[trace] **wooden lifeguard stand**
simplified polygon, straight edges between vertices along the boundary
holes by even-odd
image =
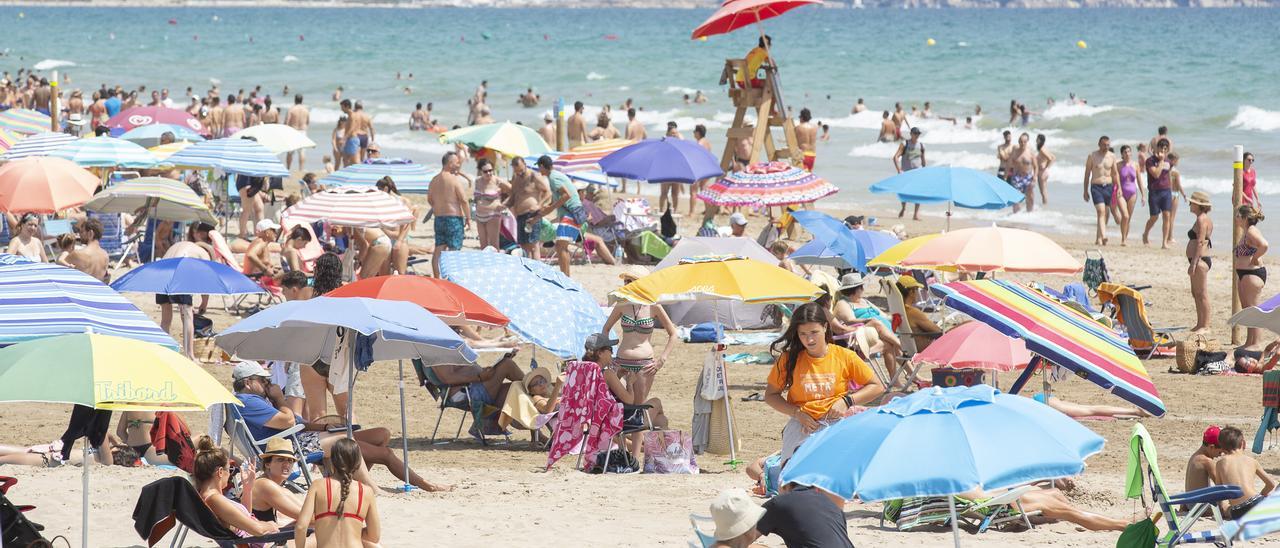
[[[747,59],[727,59],[721,74],[720,85],[730,85],[729,94],[736,108],[733,124],[727,131],[727,140],[721,163],[721,168],[727,172],[733,169],[737,145],[740,139],[752,138],[751,154],[748,160],[750,164],[762,161],[786,160],[794,165],[799,165],[801,160],[793,121],[786,111],[775,67],[767,64],[760,67],[764,72],[764,79],[755,79],[753,75],[747,74]],[[781,128],[786,146],[779,148],[774,141],[773,128]],[[746,125],[745,116],[749,109],[755,109],[757,122],[754,128]],[[739,74],[745,75],[743,84],[736,81]]]

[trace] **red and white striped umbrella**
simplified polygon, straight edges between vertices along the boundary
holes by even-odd
[[[414,214],[397,198],[387,193],[369,187],[351,187],[347,186],[328,190],[311,195],[282,212],[282,224],[287,226],[293,223],[324,221],[334,225],[365,228],[378,227],[392,228],[413,222]]]

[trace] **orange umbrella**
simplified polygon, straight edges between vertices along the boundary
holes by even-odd
[[[101,180],[85,169],[68,160],[46,156],[26,158],[10,162],[0,168],[0,211],[19,213],[29,212],[47,214],[82,205],[90,200]]]
[[[1039,233],[1026,230],[993,226],[989,227],[962,229],[943,234],[927,242],[901,260],[898,265],[908,268],[922,268],[953,267],[960,272],[991,272],[996,271],[1065,274],[1079,273],[1082,269],[1081,264],[1063,248],[1051,239]]]
[[[442,279],[411,275],[381,276],[363,279],[336,289],[325,295],[331,297],[364,297],[377,299],[412,302],[425,308],[449,325],[470,325],[503,326],[509,323],[509,319],[489,303],[470,291],[457,284]]]

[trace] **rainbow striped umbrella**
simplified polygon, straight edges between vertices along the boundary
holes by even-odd
[[[446,144],[463,143],[473,148],[487,148],[508,156],[525,156],[545,154],[552,150],[537,132],[528,127],[508,122],[479,125],[457,129],[440,134],[439,141]]]
[[[73,136],[68,134],[51,132],[44,132],[23,137],[18,135],[18,141],[8,148],[3,157],[7,161],[16,160],[33,156],[47,156],[55,150],[77,139]]]
[[[375,161],[368,163],[350,165],[326,176],[318,182],[327,186],[362,186],[373,187],[382,177],[391,177],[399,191],[403,193],[426,193],[432,179],[440,172],[439,168],[429,167],[406,160],[396,161]]]
[[[126,140],[102,136],[82,139],[76,139],[54,149],[47,155],[70,160],[83,167],[111,167],[144,168],[154,166],[157,162],[155,156],[139,145]]]
[[[837,188],[824,179],[787,163],[774,161],[757,163],[742,171],[730,173],[711,184],[698,194],[698,198],[710,204],[733,207],[746,206],[780,206],[809,203],[838,192]]]
[[[7,151],[13,147],[22,137],[7,130],[0,129],[0,150]]]
[[[1145,368],[1126,341],[1096,321],[1022,284],[1003,280],[980,280],[934,284],[931,289],[944,299],[944,304],[989,325],[1005,335],[1024,339],[1028,350],[1057,365],[1064,367],[1156,416],[1165,414],[1165,407]]]
[[[0,129],[5,129],[15,133],[27,135],[48,131],[51,127],[51,117],[34,110],[17,108],[19,109],[10,109],[0,113]]]
[[[190,187],[178,181],[160,177],[146,177],[130,180],[113,186],[99,193],[83,207],[87,210],[102,213],[133,213],[143,207],[147,208],[152,218],[169,221],[182,222],[201,221],[217,225],[217,219],[200,198]]]
[[[601,171],[599,160],[616,151],[635,143],[634,140],[623,139],[619,138],[598,141],[581,145],[555,158],[553,165],[556,170],[567,174],[580,171]]]
[[[239,175],[262,177],[287,177],[289,172],[282,162],[268,149],[255,141],[246,139],[225,138],[200,142],[173,154],[166,159],[164,163],[179,166],[213,168]]]
[[[282,212],[282,224],[288,226],[294,223],[308,223],[323,220],[335,225],[354,227],[383,227],[392,228],[413,222],[415,216],[401,201],[387,193],[368,187],[341,187],[313,194]]]

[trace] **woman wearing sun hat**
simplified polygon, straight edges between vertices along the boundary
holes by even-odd
[[[623,302],[615,305],[601,331],[607,337],[615,324],[619,324],[622,332],[613,363],[627,371],[624,380],[636,401],[646,402],[657,372],[664,365],[678,338],[675,325],[661,306],[641,305]],[[637,265],[629,265],[619,276],[624,285],[649,275],[648,268]],[[651,341],[653,330],[660,325],[667,335],[667,340],[660,354],[655,354]],[[639,443],[639,435],[632,436],[633,454]]]
[[[1211,307],[1206,288],[1208,273],[1213,264],[1211,258],[1213,223],[1209,216],[1211,204],[1208,194],[1202,191],[1195,191],[1188,200],[1190,212],[1195,216],[1192,227],[1187,233],[1188,239],[1186,254],[1188,261],[1188,274],[1190,278],[1192,295],[1196,310],[1197,322],[1190,332],[1195,333],[1207,331],[1211,312]]]
[[[261,467],[262,475],[258,481],[253,482],[252,511],[255,518],[264,522],[272,522],[278,525],[286,524],[296,520],[301,509],[302,499],[289,491],[283,486],[293,469],[297,459],[292,442],[283,438],[273,438],[267,444],[265,450],[260,457],[262,462]]]

